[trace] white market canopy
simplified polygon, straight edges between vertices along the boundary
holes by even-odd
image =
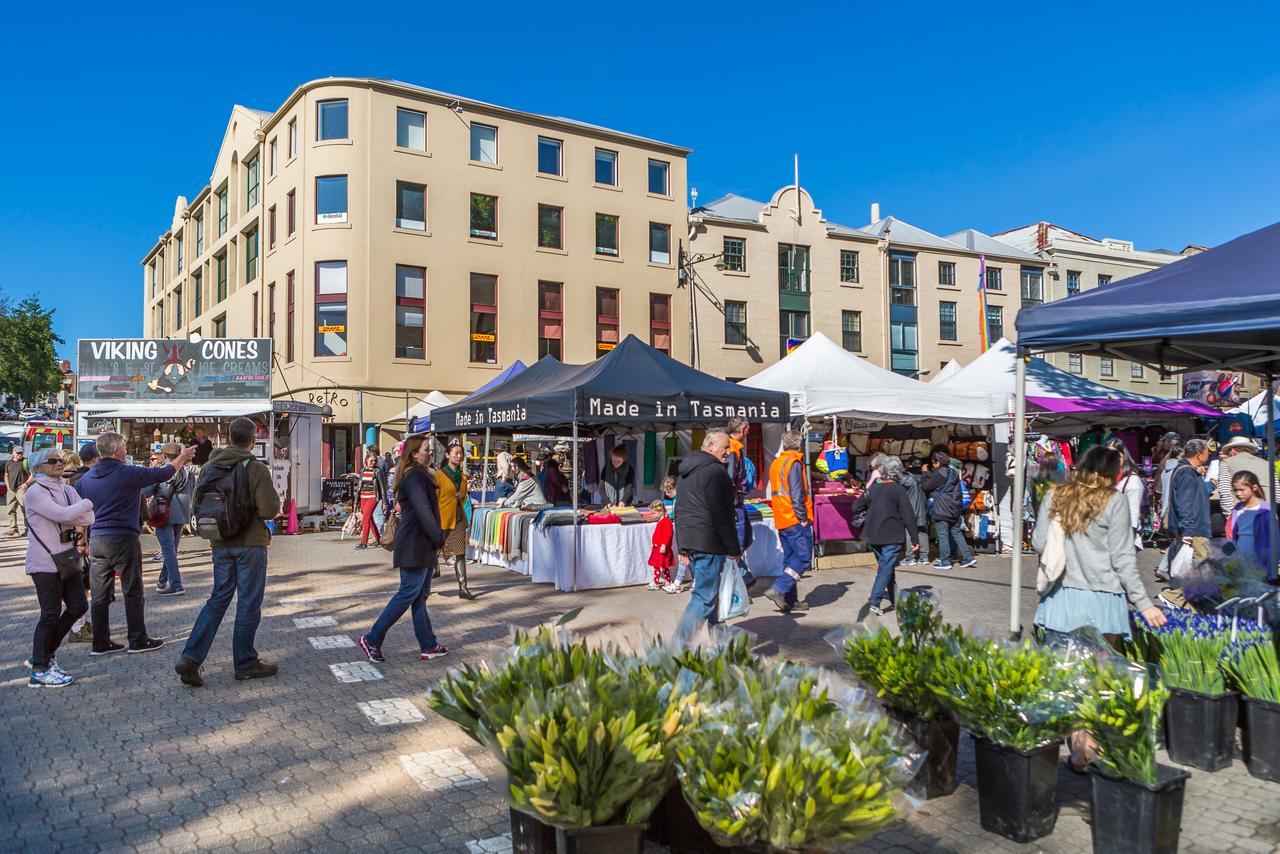
[[[1262,392],[1245,402],[1236,410],[1231,410],[1232,413],[1243,413],[1251,419],[1257,429],[1265,428],[1267,423],[1266,412],[1266,400],[1267,392],[1264,388]],[[1273,402],[1272,420],[1280,419],[1280,401]]]
[[[451,405],[455,402],[438,390],[433,390],[420,401],[409,408],[408,415],[410,420],[421,417],[427,417],[438,407]]]
[[[810,419],[837,416],[902,424],[949,423],[990,423],[1003,419],[1004,399],[996,400],[988,393],[941,389],[881,368],[849,352],[819,331],[784,358],[740,383],[745,386],[790,393],[792,414],[802,414]]]
[[[941,368],[939,372],[928,381],[931,384],[937,384],[942,382],[959,372],[961,369],[961,365],[955,359],[951,359]]]

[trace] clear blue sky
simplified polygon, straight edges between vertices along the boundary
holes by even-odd
[[[176,194],[194,195],[207,179],[233,103],[273,111],[303,80],[332,75],[391,77],[525,110],[562,115],[692,147],[689,176],[704,203],[728,191],[763,199],[792,178],[792,152],[800,153],[802,182],[831,221],[865,225],[870,204],[938,234],[973,226],[989,234],[1044,218],[1086,234],[1134,239],[1140,248],[1213,245],[1280,219],[1280,68],[1274,46],[1280,11],[1197,4],[813,4],[639,4],[355,4],[328,8],[318,3],[172,5],[134,13],[135,5],[61,4],[47,17],[22,4],[6,11],[5,92],[0,140],[0,289],[15,297],[37,290],[57,310],[56,325],[70,356],[78,337],[140,334],[142,289],[138,261],[169,224]]]

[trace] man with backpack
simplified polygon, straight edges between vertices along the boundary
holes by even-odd
[[[947,570],[952,569],[951,554],[954,543],[960,560],[960,568],[969,568],[977,564],[965,540],[962,518],[968,494],[959,471],[952,467],[950,456],[944,445],[935,448],[931,456],[933,468],[924,478],[921,486],[928,498],[928,514],[938,541],[939,559],[932,564],[933,568]]]
[[[110,639],[109,607],[114,598],[115,575],[119,576],[124,600],[130,654],[148,652],[162,647],[163,641],[149,637],[145,629],[142,569],[140,505],[142,489],[170,480],[193,456],[194,448],[181,448],[172,463],[153,468],[125,465],[125,440],[119,433],[108,432],[99,435],[95,442],[101,458],[76,484],[77,493],[93,502],[95,517],[90,540],[90,576],[92,603],[90,614],[93,636],[91,655],[98,656],[114,653],[126,648]]]
[[[204,685],[200,670],[233,596],[238,600],[232,641],[234,677],[238,681],[276,676],[278,666],[260,659],[254,645],[265,587],[268,549],[271,535],[263,520],[273,519],[280,514],[280,500],[272,482],[269,468],[252,455],[258,426],[249,418],[236,418],[228,428],[229,445],[214,451],[201,471],[193,500],[192,522],[198,535],[211,540],[214,575],[212,593],[198,616],[175,670],[183,683],[196,688]]]
[[[158,595],[172,596],[185,595],[179,568],[177,550],[184,529],[190,518],[191,503],[195,482],[188,466],[175,466],[176,474],[168,481],[143,490],[144,513],[160,544],[163,564],[156,588]],[[172,466],[182,448],[178,443],[168,443],[163,447],[161,458]]]

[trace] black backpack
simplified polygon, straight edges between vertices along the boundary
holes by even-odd
[[[250,526],[256,517],[256,508],[247,483],[247,466],[251,460],[246,460],[230,465],[208,463],[202,468],[194,495],[192,518],[194,530],[202,538],[221,541],[233,538]]]
[[[948,468],[944,485],[935,490],[932,495],[929,513],[930,517],[935,520],[953,521],[961,517],[963,500],[960,475],[953,470]]]

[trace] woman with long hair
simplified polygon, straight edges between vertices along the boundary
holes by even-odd
[[[1265,495],[1259,478],[1252,471],[1242,470],[1232,477],[1232,487],[1238,502],[1231,512],[1226,524],[1226,538],[1235,545],[1237,556],[1256,559],[1259,565],[1267,570],[1267,578],[1275,576],[1275,566],[1268,568],[1271,560],[1270,549],[1271,509],[1265,500]]]
[[[477,597],[468,589],[467,578],[466,550],[469,537],[468,520],[469,486],[464,464],[465,450],[461,444],[451,444],[447,450],[444,463],[434,474],[438,488],[440,525],[444,533],[444,541],[439,553],[446,562],[452,564],[458,586],[459,598],[471,600]]]
[[[1121,476],[1115,490],[1124,495],[1129,507],[1135,547],[1139,552],[1143,547],[1141,506],[1145,491],[1144,485],[1135,463],[1124,441],[1115,436],[1105,442],[1105,447],[1111,448],[1121,454],[1122,460]]]
[[[426,601],[437,560],[436,551],[443,545],[444,537],[439,521],[439,507],[436,481],[431,468],[431,446],[422,436],[410,436],[406,441],[396,477],[396,501],[401,517],[394,536],[393,564],[399,571],[401,584],[367,634],[360,636],[359,645],[371,662],[385,661],[381,648],[387,632],[409,609],[420,650],[420,659],[426,661],[446,655],[448,650],[438,642],[427,612]]]

